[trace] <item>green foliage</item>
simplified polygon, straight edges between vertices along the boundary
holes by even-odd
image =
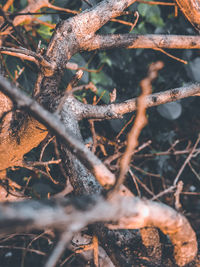
[[[110,67],[112,67],[113,63],[113,62],[108,56],[106,52],[104,51],[105,52],[100,52],[99,55],[100,60],[101,64],[106,64]]]
[[[138,6],[138,11],[141,16],[142,16],[143,20],[139,25],[138,27],[138,31],[142,31],[140,32],[143,33],[145,32],[144,27],[145,29],[145,23],[149,23],[153,25],[155,27],[162,27],[164,26],[164,22],[161,16],[161,12],[159,7],[155,5],[149,5],[141,3]],[[140,25],[141,24],[143,25]]]
[[[113,85],[113,81],[112,81],[111,77],[110,77],[103,71],[99,72],[101,73],[91,73],[91,81],[96,85],[100,84],[104,86],[111,86]]]
[[[49,40],[52,35],[52,28],[49,27],[45,25],[40,25],[39,29],[37,31],[42,38],[47,40],[48,38]]]
[[[113,80],[103,71],[99,72],[101,73],[91,73],[91,80],[97,87],[97,93],[96,91],[97,96],[101,97],[102,101],[107,104],[109,103],[110,99],[109,92],[107,88],[112,87],[114,84]]]

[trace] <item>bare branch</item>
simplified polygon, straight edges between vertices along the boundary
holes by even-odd
[[[157,62],[150,65],[148,74],[146,78],[142,80],[140,84],[142,92],[138,99],[138,103],[137,114],[132,128],[128,135],[126,149],[121,159],[120,164],[120,173],[118,177],[115,185],[113,189],[112,190],[112,195],[115,190],[118,190],[120,185],[124,183],[125,176],[129,168],[129,163],[130,165],[131,158],[138,144],[138,139],[141,132],[148,122],[146,116],[146,103],[145,99],[152,91],[152,86],[151,84],[153,80],[157,77],[158,73],[159,70],[163,68],[164,64],[160,61]]]
[[[55,6],[51,5],[48,0],[37,0],[33,1],[29,1],[29,4],[19,13],[27,13],[31,12],[33,13],[44,7],[46,7],[51,8],[56,10],[65,11],[67,13],[77,14],[79,12],[68,9]],[[32,16],[30,15],[20,15],[22,16],[17,16],[13,21],[13,25],[16,26],[26,21],[27,22],[32,20]]]
[[[10,232],[9,227],[15,225],[24,231],[24,226],[28,229],[48,227],[52,227],[65,232],[69,242],[72,234],[88,224],[99,221],[112,221],[116,224],[109,227],[118,228],[137,228],[149,226],[159,227],[164,233],[169,235],[175,247],[175,258],[178,265],[182,266],[192,260],[197,250],[195,235],[188,222],[184,217],[166,206],[143,200],[121,198],[117,196],[109,202],[97,196],[97,204],[90,205],[87,211],[89,199],[85,198],[68,201],[53,202],[52,206],[47,203],[28,202],[24,208],[23,203],[9,204],[0,207],[0,213],[4,211],[9,218],[7,222],[4,216],[0,218],[1,231],[6,233],[5,226]],[[82,50],[92,50],[116,47],[137,48],[185,48],[200,49],[200,36],[185,36],[149,35],[145,36],[135,35],[117,35],[99,36],[95,34],[105,23],[121,14],[126,7],[135,2],[135,0],[105,0],[85,12],[74,11],[73,13],[78,15],[60,23],[56,29],[47,50],[40,63],[40,71],[35,89],[35,95],[39,103],[51,111],[55,111],[61,98],[58,88],[65,67],[71,56]],[[65,168],[71,172],[70,180],[74,188],[74,194],[90,194],[94,192],[98,195],[102,189],[94,177],[95,175],[102,186],[108,187],[115,182],[115,177],[102,163],[99,159],[84,146],[78,126],[78,120],[85,117],[98,118],[106,116],[106,118],[118,117],[137,108],[136,99],[117,104],[112,104],[104,107],[100,106],[91,108],[76,101],[72,96],[68,96],[60,113],[62,124],[57,115],[48,112],[34,101],[27,97],[0,77],[0,89],[15,101],[19,108],[24,109],[43,124],[29,117],[28,126],[23,132],[26,136],[26,140],[33,141],[37,144],[47,135],[46,129],[40,129],[45,125],[60,138],[60,155],[64,163]],[[193,85],[186,88],[180,88],[153,95],[146,99],[146,107],[154,106],[160,103],[164,103],[199,93],[199,85]],[[30,0],[26,10],[45,7],[61,10],[62,8],[53,7],[48,0]],[[23,156],[25,149],[33,148],[33,144],[20,143],[20,152]],[[22,20],[32,19],[31,15],[26,17],[22,16],[14,19],[14,25],[18,25]],[[106,231],[101,235],[98,223],[93,228],[98,236],[105,236]],[[55,262],[62,252],[62,248],[56,255]],[[111,245],[111,258],[115,247]],[[60,243],[63,248],[67,240]],[[34,132],[28,129],[34,125]],[[92,172],[94,176],[87,171],[85,166]],[[194,91],[187,92],[192,86]],[[5,143],[4,151],[7,145],[11,143]],[[16,142],[11,148],[15,149]],[[72,129],[74,124],[77,130]],[[82,165],[77,158],[81,159]],[[40,128],[36,131],[38,124]],[[100,241],[106,239],[101,237]]]
[[[97,119],[110,119],[121,118],[124,114],[132,112],[136,110],[137,108],[137,104],[138,98],[134,98],[129,100],[128,100],[121,103],[117,103],[115,104],[113,103],[109,105],[97,105],[97,106],[86,104],[88,105],[85,105],[79,102],[80,104],[80,111],[81,115],[80,119],[82,118]],[[146,103],[146,108],[156,106],[170,102],[173,102],[187,97],[194,96],[200,93],[200,84],[192,84],[190,85],[186,85],[183,87],[173,89],[158,93],[157,93],[147,96],[145,101]]]
[[[37,64],[43,60],[43,57],[41,55],[27,49],[23,48],[19,48],[5,47],[0,47],[0,52],[4,54],[8,54],[9,55],[14,56],[31,61],[35,62]]]
[[[136,198],[116,196],[114,201],[107,201],[97,196],[95,197],[86,197],[71,199],[66,199],[43,201],[29,201],[10,203],[2,203],[0,206],[0,232],[5,234],[15,231],[21,231],[33,229],[41,229],[49,227],[63,231],[68,237],[68,243],[72,234],[79,231],[84,227],[95,222],[105,221],[109,222],[113,220],[114,224],[107,225],[112,229],[136,229],[151,226],[158,227],[164,234],[168,234],[174,246],[174,255],[176,262],[179,266],[183,266],[195,258],[197,251],[197,243],[195,234],[193,230],[185,217],[166,205]]]
[[[192,0],[176,0],[176,2],[185,16],[196,29],[200,30],[200,12],[199,1],[197,0],[196,1]]]
[[[109,49],[119,47],[127,48],[131,49],[136,48],[151,49],[155,48],[182,49],[200,49],[200,36],[173,35],[166,35],[168,34],[163,35],[149,34],[145,35],[129,34],[109,34],[107,35],[95,35],[85,49],[89,51],[99,49]]]
[[[200,139],[200,133],[199,135],[195,143],[195,144],[192,149],[185,161],[181,168],[180,169],[177,175],[174,180],[173,185],[175,186],[177,183],[179,179],[179,178],[181,175],[183,171],[186,166],[190,161],[191,159],[194,155],[194,153],[199,143]]]
[[[19,108],[27,110],[31,115],[37,119],[51,130],[65,142],[72,153],[77,156],[82,163],[92,172],[97,179],[101,185],[106,187],[113,184],[115,181],[115,177],[96,156],[80,141],[74,136],[74,134],[66,130],[64,126],[55,114],[52,114],[43,108],[34,100],[30,98],[23,93],[14,86],[13,86],[4,78],[0,75],[0,89],[3,93],[9,97],[17,104]]]
[[[87,36],[87,38],[92,37],[92,35],[111,19],[121,15],[124,10],[125,9],[136,1],[137,0],[122,0],[118,1],[112,0],[104,0],[97,5],[73,18],[72,19],[73,27],[77,36]],[[90,27],[88,27],[88,26],[88,21],[90,25]]]

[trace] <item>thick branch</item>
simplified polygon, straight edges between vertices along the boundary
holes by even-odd
[[[134,0],[122,0],[118,1],[112,0],[105,0],[98,5],[88,10],[58,24],[53,36],[52,37],[46,53],[44,57],[49,63],[48,65],[46,61],[42,68],[42,74],[38,77],[38,81],[37,86],[35,89],[35,94],[38,94],[42,89],[43,93],[41,97],[38,99],[40,103],[49,102],[52,94],[56,95],[58,94],[57,89],[64,69],[69,59],[76,53],[82,49],[83,51],[90,43],[90,39],[94,36],[95,32],[99,29],[108,21],[113,17],[118,16],[126,8],[130,5],[136,1]],[[51,107],[46,107],[52,109]]]
[[[153,49],[154,48],[179,49],[200,49],[200,36],[169,35],[165,34],[166,35],[146,34],[148,35],[126,34],[109,34],[107,35],[95,35],[90,42],[87,47],[84,47],[84,49],[89,51],[99,49],[107,49],[123,47],[124,48],[141,48],[145,49],[149,48]]]
[[[25,124],[19,132],[15,136],[13,128],[11,130],[11,124],[13,117],[12,118],[13,113],[12,111],[13,107],[12,102],[7,96],[0,92],[0,140],[0,177],[5,177],[5,170],[6,168],[21,164],[24,154],[28,153],[32,149],[38,146],[42,140],[46,137],[47,133],[46,129],[36,120],[32,118],[27,117]],[[0,73],[1,71],[1,65],[0,67]]]
[[[192,260],[196,256],[197,250],[197,242],[195,234],[193,230],[185,217],[175,211],[171,208],[163,204],[157,203],[151,201],[141,200],[137,198],[123,197],[117,196],[113,201],[106,201],[99,197],[92,198],[90,197],[85,197],[73,199],[52,200],[43,202],[31,201],[10,203],[0,204],[0,232],[4,233],[9,233],[15,231],[23,231],[29,229],[41,229],[49,227],[70,233],[68,243],[73,233],[80,231],[84,227],[95,222],[106,222],[114,221],[114,225],[109,224],[109,227],[113,229],[135,229],[150,226],[158,227],[163,233],[169,235],[170,238],[174,246],[174,256],[178,265],[183,266]]]
[[[199,30],[200,30],[200,8],[199,1],[197,0],[175,0],[179,7],[186,17],[193,25],[195,27]]]
[[[51,112],[56,106],[60,96],[59,95],[58,87],[62,74],[62,72],[71,56],[81,49],[83,50],[89,48],[93,36],[96,30],[100,28],[110,18],[118,14],[126,7],[134,1],[120,0],[122,1],[107,0],[109,1],[103,1],[96,7],[60,24],[56,30],[45,55],[44,56],[47,61],[41,66],[42,72],[39,77],[35,92],[36,94],[41,93],[38,99],[41,104],[45,105]],[[81,141],[82,140],[77,140],[79,133],[75,132],[76,138],[72,135],[66,136],[65,128],[61,125],[55,116],[42,110],[42,113],[49,116],[50,121],[46,121],[46,125],[43,116],[41,120],[45,125],[50,126],[50,129],[54,129],[54,125],[57,129],[61,128],[61,135],[60,135],[65,152],[67,152],[69,145],[68,141],[72,142],[70,145],[70,150],[78,156],[80,160],[83,155],[82,162],[87,166],[93,163],[87,163],[87,156],[92,158],[94,154],[87,154],[85,148]],[[19,106],[31,110],[31,114],[37,116],[37,118],[41,117],[41,109],[34,102],[27,98],[22,99],[17,97]],[[64,110],[61,114],[65,127],[71,128],[70,122],[74,124],[78,125],[76,114],[73,114],[73,110],[72,106],[70,112]],[[87,173],[83,165],[76,159],[76,161],[73,166],[74,172],[77,172],[77,181],[81,187],[82,178],[84,178],[84,183],[86,183]],[[90,193],[92,189],[84,188],[81,193]],[[82,190],[79,188],[75,189],[76,193]],[[83,212],[82,217],[77,220],[83,222]],[[70,161],[72,163],[75,157],[71,157]],[[94,177],[90,175],[91,180],[95,181]],[[98,167],[98,171],[102,172],[102,169]],[[74,232],[74,228],[71,228],[70,232]],[[71,156],[71,152],[68,151],[68,156]],[[105,171],[110,176],[112,173]],[[69,106],[70,98],[68,98],[69,102],[66,106]],[[99,230],[96,227],[97,235]],[[107,10],[109,6],[112,10]],[[100,12],[95,14],[95,10]],[[58,217],[58,212],[54,216]],[[35,112],[37,108],[39,113]],[[68,117],[71,121],[68,123]],[[29,102],[25,103],[24,104],[24,100]],[[67,159],[65,162],[67,167]],[[106,213],[106,218],[109,216]],[[66,155],[62,152],[64,156]],[[93,168],[93,173],[95,173]]]
[[[76,25],[75,30],[77,36],[82,35],[80,36],[86,35],[88,39],[107,22],[112,18],[114,18],[121,15],[121,14],[124,10],[125,9],[136,1],[137,0],[122,0],[118,1],[112,0],[104,0],[97,5],[73,18],[72,17],[72,21],[74,21]],[[89,28],[88,26],[89,23]]]
[[[10,85],[10,84],[6,79],[1,76],[0,79],[0,89],[3,93],[9,97],[17,104],[19,108],[27,110],[31,115],[37,119],[51,130],[58,136],[67,144],[68,148],[94,175],[98,180],[102,186],[106,186],[111,185],[115,182],[115,177],[91,151],[87,149],[85,145],[74,136],[74,134],[65,128],[56,115],[52,114],[43,108],[35,101],[27,96],[15,87]]]
[[[86,104],[88,105],[85,105],[81,103],[80,106],[80,112],[81,118],[105,119],[109,119],[120,118],[125,114],[128,113],[135,111],[137,108],[137,98],[133,98],[133,99],[128,100],[121,103],[117,103],[115,104],[113,103],[109,105],[95,105],[97,106]],[[169,90],[163,92],[157,93],[147,96],[146,97],[146,106],[147,108],[160,105],[165,103],[170,102],[176,101],[180,99],[192,96],[194,96],[200,93],[200,84],[193,84],[186,86]]]

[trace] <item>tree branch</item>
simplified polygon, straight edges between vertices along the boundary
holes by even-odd
[[[199,1],[187,0],[175,0],[178,5],[185,16],[195,28],[199,31],[200,29],[200,12]]]
[[[97,119],[110,119],[121,118],[124,114],[132,112],[136,110],[137,108],[137,99],[139,98],[134,98],[129,100],[128,100],[121,103],[113,103],[109,105],[99,105],[93,106],[95,105],[84,104],[80,103],[80,115],[81,115],[80,119],[82,118]],[[190,84],[192,85],[187,85],[183,87],[173,89],[158,93],[157,93],[147,96],[145,101],[146,103],[146,108],[156,106],[170,102],[173,102],[187,97],[194,96],[200,93],[200,84]]]
[[[97,222],[109,222],[108,227],[112,229],[136,229],[151,226],[157,227],[165,234],[169,236],[174,246],[174,255],[176,262],[179,266],[183,266],[195,258],[197,251],[197,242],[195,233],[188,222],[186,218],[171,208],[163,204],[136,198],[116,196],[112,201],[106,201],[100,197],[85,197],[76,198],[40,201],[26,201],[10,203],[5,203],[0,205],[0,232],[4,234],[15,231],[20,232],[26,230],[34,229],[53,228],[68,233],[68,243],[73,234],[79,231],[89,224]],[[114,224],[110,224],[111,220]]]
[[[30,114],[52,131],[58,136],[67,144],[68,148],[94,175],[97,179],[101,185],[106,187],[114,184],[115,180],[115,177],[96,156],[88,149],[87,149],[85,145],[75,137],[73,133],[66,129],[56,115],[52,114],[43,108],[34,100],[30,98],[23,93],[14,86],[13,86],[4,78],[0,75],[0,89],[3,93],[9,97],[16,103],[18,107],[22,109],[26,109]]]
[[[166,35],[168,34],[163,35],[149,34],[145,35],[129,34],[109,34],[107,35],[95,35],[90,41],[83,49],[89,51],[99,49],[109,49],[118,47],[133,49],[139,48],[148,49],[158,48],[175,49],[200,49],[200,36],[173,35]]]
[[[77,52],[81,50],[90,50],[99,49],[100,45],[94,34],[99,29],[108,21],[112,18],[119,15],[127,6],[135,1],[122,0],[118,1],[110,0],[105,0],[98,5],[68,20],[61,22],[56,29],[46,52],[44,56],[45,60],[41,62],[41,72],[38,77],[38,81],[35,88],[35,95],[37,95],[37,100],[49,110],[54,111],[60,100],[60,93],[58,89],[62,74],[68,60]],[[97,160],[92,153],[87,150],[82,142],[81,135],[78,126],[78,112],[73,105],[72,98],[68,97],[61,113],[61,118],[64,125],[62,125],[56,116],[43,109],[32,100],[23,95],[19,95],[15,88],[9,88],[7,94],[15,100],[21,108],[28,110],[30,113],[56,133],[61,139],[61,153],[65,167],[74,174],[70,178],[74,187],[75,194],[84,194],[99,193],[102,189],[92,174],[87,171],[84,165],[93,172],[93,174],[99,177],[102,185],[112,184],[114,180],[114,176],[101,162]],[[193,238],[193,232],[188,230],[188,225],[183,219],[183,223],[186,227],[185,229],[179,219],[180,230],[184,232],[179,234],[179,228],[174,227],[172,232],[178,233],[178,240],[180,237],[181,242],[172,241],[177,246],[181,244],[180,251],[185,244],[187,249],[192,251],[190,259],[184,250],[183,256],[177,256],[176,260],[182,264],[191,260],[196,252],[196,243]],[[84,225],[94,222],[94,217],[91,221],[86,219],[81,212],[81,217],[77,216],[76,222],[80,222],[78,227],[76,223],[74,228],[68,228],[71,232],[80,230]],[[51,217],[47,211],[46,222],[40,225],[46,224],[53,227],[54,223]],[[104,242],[105,248],[109,246],[103,236],[97,224],[95,230]],[[190,232],[189,236],[191,236],[193,241],[188,243],[182,234],[186,231]],[[151,214],[145,206],[140,206],[140,211],[146,219],[146,213]],[[101,48],[106,48],[111,48],[115,43],[106,41]],[[104,209],[106,218],[108,218],[108,212],[112,210],[105,208],[112,203],[106,202]],[[186,41],[195,48],[199,48],[197,43],[199,39],[193,39],[194,43]],[[177,214],[168,212],[172,215],[168,222],[176,223],[175,218]],[[154,40],[152,41],[147,38],[151,48],[156,48]],[[136,42],[134,38],[130,43],[126,43],[131,49]],[[31,218],[27,216],[31,209],[25,209],[25,213],[28,223]],[[157,225],[153,216],[147,224]],[[109,254],[115,254],[115,244],[110,245],[112,252]],[[156,45],[164,43],[163,36],[158,40]],[[125,221],[123,217],[119,224],[126,228]],[[61,230],[65,230],[66,224],[65,219],[61,225]],[[158,213],[151,213],[161,220],[160,215],[165,213]],[[54,218],[59,220],[57,212],[52,214]],[[133,201],[130,206],[132,208],[138,205]],[[140,45],[145,42],[137,36]],[[130,224],[135,227],[135,222],[130,220]],[[82,161],[83,165],[79,161],[72,153],[73,153]],[[119,41],[119,47],[126,45]],[[36,204],[35,214],[38,214],[38,209]],[[102,176],[110,181],[105,180],[101,180]],[[49,3],[46,0],[42,1],[37,2]],[[166,233],[168,233],[168,223],[166,222],[167,228]],[[122,202],[120,198],[121,204],[120,206],[123,211]],[[157,224],[165,226],[160,221]],[[101,205],[100,198],[97,205]],[[113,37],[115,41],[118,35]],[[103,43],[104,37],[100,37]],[[101,215],[101,209],[97,209]],[[119,39],[125,38],[122,35]],[[85,203],[80,201],[85,207]],[[92,215],[96,217],[96,212]],[[128,218],[129,213],[125,213]],[[97,219],[102,220],[97,215]],[[131,211],[135,214],[136,210]],[[30,137],[26,140],[32,140]],[[45,208],[43,211],[45,216]],[[177,44],[173,43],[174,47]],[[126,203],[128,209],[128,202]],[[70,208],[65,210],[67,212]],[[34,132],[37,136],[38,133]]]

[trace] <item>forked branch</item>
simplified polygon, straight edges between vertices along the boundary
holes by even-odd
[[[169,236],[174,246],[174,255],[176,262],[179,266],[183,266],[195,258],[197,251],[197,242],[195,233],[188,222],[186,218],[169,207],[163,204],[136,198],[116,196],[113,201],[106,201],[100,197],[96,196],[90,197],[84,197],[44,201],[29,201],[0,204],[0,232],[4,234],[11,233],[15,231],[21,232],[25,230],[51,228],[68,233],[66,243],[69,243],[74,233],[78,232],[87,225],[97,222],[109,222],[107,226],[111,229],[137,229],[150,226],[154,226],[158,228],[165,234]],[[111,220],[114,224],[110,224]]]

